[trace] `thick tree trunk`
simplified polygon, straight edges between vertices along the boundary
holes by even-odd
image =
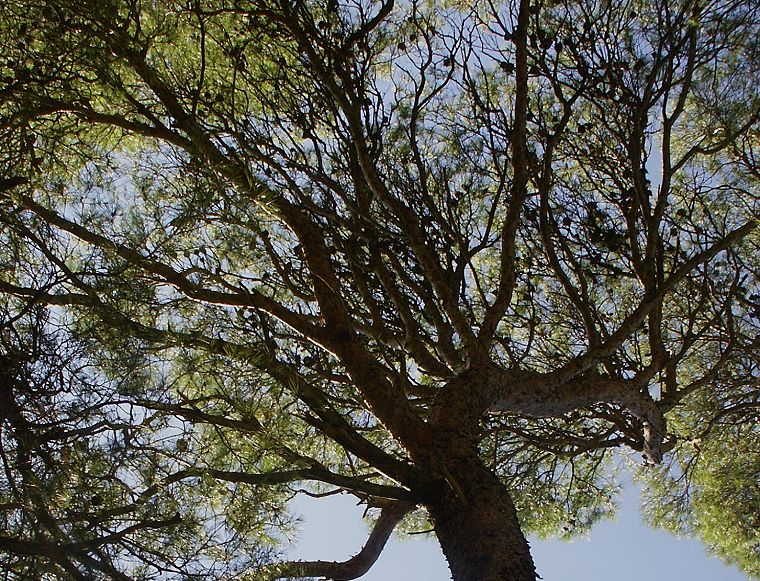
[[[468,455],[453,462],[450,457],[446,462],[447,485],[432,502],[426,505],[434,523],[435,531],[451,570],[454,581],[536,581],[535,569],[527,541],[522,533],[511,497],[508,491],[489,469],[485,467],[476,455]]]

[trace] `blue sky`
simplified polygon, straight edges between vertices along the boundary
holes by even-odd
[[[645,526],[638,515],[638,491],[630,486],[622,496],[617,519],[596,525],[589,537],[571,542],[530,540],[538,572],[546,581],[747,581],[747,577],[735,568],[725,566],[719,559],[708,555],[699,541],[676,538],[671,534]],[[293,509],[304,518],[299,544],[290,555],[296,559],[316,559],[345,560],[360,549],[366,539],[368,527],[361,521],[362,507],[356,505],[354,497],[343,495],[314,500],[300,499],[294,502]],[[435,541],[416,537],[403,542],[393,537],[380,559],[362,581],[447,581],[450,576],[440,549]]]

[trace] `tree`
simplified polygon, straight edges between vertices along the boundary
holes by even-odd
[[[702,534],[721,555],[751,567],[760,549],[757,527],[758,316],[758,20],[757,6],[743,2],[467,2],[172,0],[10,0],[1,9],[2,277],[6,329],[13,330],[3,348],[3,512],[7,531],[0,538],[4,567],[14,575],[139,579],[201,576],[358,578],[369,568],[398,524],[435,533],[456,580],[536,579],[524,531],[571,535],[614,510],[613,450],[625,447],[642,453],[651,490],[674,500],[651,518]],[[357,496],[377,519],[363,551],[346,562],[279,563],[273,547],[288,527],[286,501],[296,493],[329,494],[341,489]],[[714,515],[722,511],[746,517],[722,537]],[[54,406],[51,428],[34,426]],[[733,457],[727,443],[748,453]],[[738,497],[717,493],[733,485]]]

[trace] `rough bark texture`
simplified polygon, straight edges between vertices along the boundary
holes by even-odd
[[[484,360],[472,365],[471,369],[454,380],[441,390],[433,405],[430,419],[435,435],[433,450],[416,450],[414,454],[418,462],[428,466],[441,477],[439,486],[429,493],[424,504],[433,520],[435,531],[455,581],[487,581],[491,580],[536,581],[535,569],[527,542],[522,532],[510,493],[491,470],[483,464],[478,451],[479,426],[483,415],[492,404],[499,391],[498,370],[490,361]]]
[[[441,491],[440,499],[426,505],[432,517],[437,535],[455,581],[536,581],[535,569],[527,541],[521,531],[514,506],[508,490],[476,457],[470,456],[447,464],[448,472],[446,482],[448,486]]]

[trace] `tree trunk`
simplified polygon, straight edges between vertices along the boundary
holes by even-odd
[[[473,452],[455,460],[450,457],[446,458],[447,485],[432,502],[426,505],[434,523],[435,531],[449,565],[454,581],[536,581],[536,574],[528,543],[521,530],[514,505],[507,489]]]

